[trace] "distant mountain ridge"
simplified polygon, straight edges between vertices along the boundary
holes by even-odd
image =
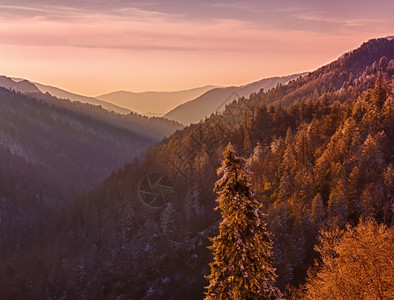
[[[0,86],[10,90],[14,90],[14,91],[22,93],[26,93],[39,92],[40,90],[32,83],[27,80],[24,79],[16,81],[9,77],[5,76],[0,76]]]
[[[115,104],[94,98],[81,95],[73,93],[63,90],[59,88],[34,82],[34,85],[43,93],[48,93],[58,98],[69,99],[73,101],[78,101],[82,103],[87,103],[89,104],[101,106],[107,110],[114,111],[118,113],[125,114],[132,112],[132,110],[119,106]]]
[[[59,98],[103,107],[104,109],[122,114],[127,114],[134,112],[150,117],[155,116],[164,116],[168,119],[176,121],[185,124],[195,123],[214,112],[222,110],[226,104],[241,97],[248,97],[252,92],[257,92],[261,89],[267,90],[279,84],[283,84],[304,74],[296,74],[288,76],[267,78],[241,86],[219,87],[208,85],[191,89],[178,91],[150,91],[137,93],[128,91],[118,91],[95,97],[90,97],[70,92],[60,88],[31,81],[19,78],[11,78],[4,76],[0,76],[0,86],[12,90],[25,94],[38,93],[48,93],[53,96]]]
[[[150,91],[137,93],[128,91],[117,91],[103,95],[97,96],[96,98],[124,107],[128,108],[141,114],[161,116],[177,106],[185,102],[195,98],[216,87],[212,85],[206,85],[208,86],[199,87],[191,89],[178,91],[167,91],[163,92],[157,91]]]
[[[232,101],[242,97],[249,97],[251,93],[260,91],[261,89],[268,90],[279,84],[284,84],[307,73],[302,73],[280,77],[273,77],[264,79],[248,84],[241,86],[236,86],[220,88],[215,88],[208,91],[195,99],[180,105],[164,115],[165,117],[182,123],[187,125],[191,123],[196,123],[215,112],[220,111],[225,108],[223,107]]]
[[[48,93],[58,98],[72,100],[70,101],[85,103],[93,105],[100,106],[108,110],[123,114],[127,114],[133,111],[102,100],[77,94],[66,91],[59,88],[35,82],[32,82],[28,80],[19,78],[12,78],[5,76],[0,76],[0,86],[5,88],[11,90],[25,94],[36,93]]]

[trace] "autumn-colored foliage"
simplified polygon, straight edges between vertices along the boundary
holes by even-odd
[[[362,221],[355,227],[347,226],[345,230],[339,230],[323,231],[319,239],[319,244],[315,247],[321,256],[319,262],[310,272],[306,287],[305,299],[318,300],[341,299],[345,300],[360,299],[394,299],[394,229],[378,223],[373,220]]]

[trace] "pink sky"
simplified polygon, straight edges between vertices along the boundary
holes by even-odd
[[[199,4],[168,0],[160,2],[148,1],[59,1],[55,4],[50,1],[0,0],[0,74],[27,79],[64,88],[70,91],[93,96],[117,90],[143,91],[150,90],[180,90],[209,84],[220,85],[240,85],[266,77],[289,74],[312,70],[335,59],[343,53],[358,46],[370,38],[394,35],[394,5],[392,1],[331,1],[327,4],[307,0],[297,1],[242,1],[203,1]]]

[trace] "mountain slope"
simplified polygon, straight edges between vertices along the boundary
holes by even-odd
[[[55,106],[63,108],[76,113],[85,115],[101,121],[105,123],[111,124],[117,127],[126,129],[132,132],[148,138],[153,141],[157,142],[177,130],[182,128],[183,126],[177,122],[169,120],[165,118],[155,117],[147,117],[135,113],[121,114],[101,108],[103,107],[90,104],[85,104],[63,99],[58,99],[48,94],[36,93],[30,93],[29,95],[39,100]]]
[[[161,116],[178,105],[196,97],[215,87],[213,86],[205,86],[192,89],[172,92],[146,92],[136,93],[125,91],[119,91],[99,96],[96,98],[110,102],[123,107],[126,107],[132,110],[145,115],[152,115]]]
[[[13,90],[22,93],[40,92],[39,91],[39,90],[35,85],[30,82],[26,80],[20,80],[16,81],[8,77],[4,76],[0,76],[0,87],[3,87],[7,89]]]
[[[346,89],[356,80],[367,82],[369,77],[379,70],[386,61],[392,59],[394,51],[393,40],[390,38],[380,38],[363,43],[360,47],[343,55],[335,61],[318,69],[295,81],[294,80],[282,88],[272,91],[264,100],[268,104],[273,104],[278,105],[279,103],[288,108],[292,103],[305,101],[309,98],[317,99],[315,98],[321,94],[339,91],[342,89]],[[358,91],[352,91],[354,94]]]
[[[159,140],[136,132],[135,129],[118,124],[109,118],[103,118],[107,114],[114,119],[122,117],[96,106],[90,106],[57,99],[46,94],[36,93],[35,95],[47,98],[47,102],[0,87],[0,234],[0,244],[9,246],[1,246],[0,260],[5,256],[12,255],[35,245],[36,238],[31,239],[36,233],[40,239],[48,238],[52,239],[57,236],[47,236],[48,228],[55,228],[60,214],[59,208],[98,184],[127,161],[133,160],[136,156]],[[141,123],[150,123],[139,116]],[[159,125],[161,131],[166,122]],[[4,289],[0,287],[2,298]],[[123,117],[132,119],[134,116]]]
[[[248,97],[251,93],[260,91],[260,89],[268,90],[279,84],[284,84],[303,75],[302,73],[293,75],[281,77],[274,77],[265,79],[242,86],[234,87],[217,88],[210,90],[193,100],[187,102],[178,106],[169,112],[165,114],[165,117],[169,119],[175,120],[184,124],[196,123],[215,112],[223,110],[226,104],[241,97]]]
[[[181,128],[180,124],[161,118],[149,118],[131,113],[127,115],[114,113],[97,106],[66,100],[61,100],[49,95],[38,92],[34,93],[30,88],[29,96],[0,87],[0,147],[3,154],[2,159],[8,158],[2,164],[2,180],[15,183],[9,185],[10,189],[16,184],[20,185],[21,194],[29,190],[50,202],[57,201],[63,202],[72,199],[83,191],[87,191],[95,184],[99,183],[113,171],[164,137]]]
[[[0,248],[0,260],[36,245],[35,241],[54,238],[58,235],[54,230],[63,207],[77,196],[86,192],[128,161],[132,161],[140,153],[181,127],[181,125],[163,118],[148,118],[132,113],[126,115],[115,113],[94,105],[58,99],[48,94],[34,92],[34,88],[24,89],[30,96],[0,87],[0,239],[0,245],[8,245]],[[10,87],[22,89],[19,84]],[[0,288],[2,296],[4,289]],[[33,87],[30,83],[26,87]],[[38,238],[31,238],[37,234]]]

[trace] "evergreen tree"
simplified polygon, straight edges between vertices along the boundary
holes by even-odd
[[[278,289],[274,286],[276,277],[275,270],[272,266],[272,242],[264,221],[264,215],[259,202],[253,198],[253,193],[248,181],[249,175],[245,167],[245,159],[236,156],[231,144],[225,148],[223,164],[218,170],[218,174],[223,176],[216,182],[215,190],[219,195],[217,200],[222,217],[222,221],[219,226],[219,235],[211,239],[214,244],[209,248],[213,251],[214,261],[210,263],[211,273],[207,278],[209,282],[206,294],[206,299],[274,299],[278,297],[279,293]]]

